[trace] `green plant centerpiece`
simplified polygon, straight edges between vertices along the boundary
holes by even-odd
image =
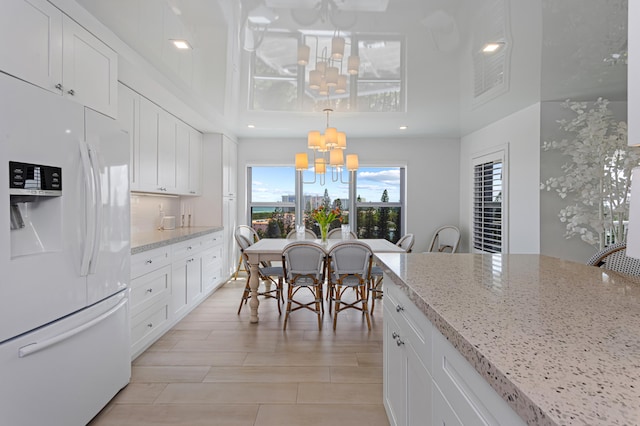
[[[311,214],[311,218],[317,222],[320,229],[322,242],[325,243],[327,240],[327,236],[330,224],[336,220],[341,221],[342,219],[341,212],[339,208],[335,208],[332,210],[323,205],[315,209]]]
[[[577,237],[589,244],[601,248],[612,243],[625,240],[626,221],[628,220],[631,170],[640,163],[640,149],[627,146],[627,124],[623,121],[617,121],[609,108],[609,101],[600,98],[590,107],[588,102],[564,102],[563,107],[572,111],[576,116],[570,120],[559,120],[560,129],[566,132],[571,138],[548,142],[544,140],[542,148],[544,151],[557,150],[569,159],[562,167],[562,175],[550,178],[541,183],[541,190],[553,191],[568,204],[559,211],[560,222],[566,223],[565,238]]]

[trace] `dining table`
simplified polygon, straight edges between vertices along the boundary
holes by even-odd
[[[249,285],[251,290],[251,294],[249,304],[251,312],[250,315],[250,323],[259,323],[258,311],[259,303],[258,297],[259,277],[258,267],[261,262],[270,261],[282,261],[282,251],[286,245],[295,241],[301,241],[314,242],[321,245],[325,250],[328,253],[335,244],[345,241],[358,241],[366,243],[371,249],[374,254],[379,253],[401,253],[405,251],[393,243],[385,239],[350,239],[346,240],[340,239],[329,239],[324,243],[320,239],[312,240],[302,240],[278,238],[263,238],[244,250],[244,252],[247,256],[250,270],[249,277]]]

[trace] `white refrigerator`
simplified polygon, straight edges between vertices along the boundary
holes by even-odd
[[[130,263],[129,152],[127,135],[108,117],[22,81],[0,73],[0,177],[0,253],[0,425],[24,426],[43,425],[86,425],[130,379],[129,283]]]

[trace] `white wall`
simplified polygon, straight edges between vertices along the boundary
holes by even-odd
[[[461,138],[460,159],[460,185],[459,189],[460,215],[459,220],[463,237],[461,245],[470,251],[470,242],[472,202],[472,172],[471,160],[474,154],[499,145],[509,144],[509,202],[508,209],[509,219],[508,240],[510,253],[540,253],[540,193],[539,189],[540,175],[540,103],[536,103]]]
[[[416,240],[414,251],[418,252],[426,250],[435,229],[445,224],[457,225],[459,214],[458,208],[459,170],[458,166],[460,151],[459,141],[455,139],[431,139],[411,138],[390,140],[386,139],[362,139],[348,138],[348,153],[358,153],[360,166],[372,166],[385,165],[406,167],[407,201],[406,232],[415,234]],[[243,224],[247,222],[246,190],[247,186],[246,177],[247,166],[262,165],[278,165],[293,164],[295,153],[306,149],[306,137],[293,139],[240,139],[238,149],[238,223]]]

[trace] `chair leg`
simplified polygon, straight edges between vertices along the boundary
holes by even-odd
[[[332,299],[334,299],[335,303],[334,310],[333,325],[333,329],[336,330],[337,322],[337,317],[340,310],[341,286],[336,287],[338,288],[333,289],[334,293]]]
[[[369,312],[367,304],[367,300],[366,296],[367,296],[365,287],[364,285],[360,288],[359,292],[361,297],[362,303],[362,310],[366,318],[368,327],[368,330],[371,330],[371,324]]]
[[[293,287],[289,284],[287,295],[287,299],[285,313],[285,317],[284,321],[283,330],[286,330],[287,325],[289,317],[291,310],[291,302],[293,294],[292,293]]]
[[[249,297],[250,291],[249,281],[247,278],[247,283],[246,283],[240,303],[237,313],[237,315],[239,315],[243,306],[244,303],[245,305]]]
[[[322,313],[324,313],[323,298],[323,294],[322,289],[323,283],[319,283],[316,287],[315,295],[316,299],[316,310],[318,321],[318,329],[321,330],[322,328]]]
[[[240,270],[246,271],[245,269],[241,269],[243,262],[242,254],[241,253],[239,260],[235,273],[234,278],[234,280],[237,280],[238,274]]]

